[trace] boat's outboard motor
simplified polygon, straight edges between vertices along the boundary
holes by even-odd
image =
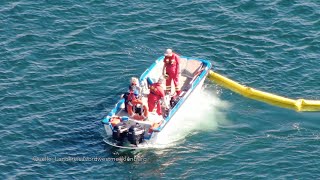
[[[128,140],[131,144],[138,145],[138,144],[143,142],[144,138],[144,134],[145,132],[144,128],[137,123],[137,124],[130,127],[128,133]]]
[[[128,128],[127,128],[125,123],[123,122],[120,123],[115,126],[114,127],[112,136],[114,140],[122,142],[123,141],[126,136],[127,138],[128,132]]]

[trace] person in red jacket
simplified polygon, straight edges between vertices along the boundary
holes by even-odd
[[[165,53],[165,57],[163,63],[164,61],[163,73],[166,79],[166,93],[169,94],[171,93],[171,83],[173,79],[173,81],[175,86],[176,94],[179,96],[181,92],[179,86],[179,78],[181,73],[180,64],[180,59],[178,55],[174,53],[173,53],[172,49],[167,49]]]
[[[162,115],[161,101],[165,103],[165,107],[168,109],[169,107],[166,101],[165,100],[165,92],[162,87],[162,82],[163,84],[164,78],[162,77],[160,77],[157,83],[152,83],[154,84],[150,85],[150,92],[148,96],[148,104],[149,112],[153,112],[154,108],[158,108],[157,109],[156,111],[158,115]]]

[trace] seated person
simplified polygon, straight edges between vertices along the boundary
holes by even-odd
[[[129,92],[131,88],[133,91],[137,91],[139,94],[140,96],[142,88],[140,86],[138,78],[134,77],[132,77],[130,81],[129,90]]]
[[[123,97],[125,100],[125,110],[128,111],[127,108],[128,108],[128,104],[132,102],[130,101],[136,100],[134,99],[139,99],[139,92],[137,90],[133,90],[133,87],[129,86],[129,91],[124,94]]]
[[[141,90],[140,85],[139,87],[139,82],[138,78],[134,77],[133,76],[130,80],[130,84],[129,87],[128,92],[126,92],[123,96],[123,97],[125,100],[125,109],[128,113],[128,103],[129,103],[134,100],[140,98]]]

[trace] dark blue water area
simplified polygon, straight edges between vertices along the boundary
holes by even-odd
[[[213,65],[213,70],[243,84],[257,89],[295,99],[299,98],[320,100],[320,60],[320,4],[317,0],[297,1],[282,0],[270,1],[259,0],[253,1],[210,1],[202,0],[185,2],[181,1],[166,1],[160,2],[151,0],[126,2],[93,0],[39,1],[14,0],[0,2],[0,138],[0,179],[40,179],[44,178],[75,179],[91,178],[102,179],[302,179],[319,179],[320,112],[299,112],[274,106],[246,98],[207,80],[205,84],[205,92],[194,101],[195,108],[191,105],[184,124],[173,133],[181,139],[166,148],[134,151],[117,149],[109,146],[103,140],[106,136],[100,120],[112,109],[122,93],[126,91],[130,77],[139,76],[169,47],[181,55],[209,60]],[[86,161],[71,160],[71,158],[83,158],[92,158]],[[101,162],[94,158],[105,158]]]

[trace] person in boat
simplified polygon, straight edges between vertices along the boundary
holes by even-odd
[[[133,76],[130,80],[130,84],[128,89],[128,93],[127,91],[123,96],[123,97],[125,100],[125,109],[128,113],[128,104],[132,102],[133,100],[140,99],[141,89],[139,85],[139,81],[138,78],[134,77]]]
[[[132,77],[130,81],[129,89],[129,93],[127,97],[125,102],[126,106],[126,111],[127,111],[129,116],[134,119],[137,120],[146,120],[148,117],[148,112],[149,114],[148,107],[143,103],[141,93],[142,89],[139,85],[139,81],[138,78],[134,77]]]
[[[169,110],[169,106],[165,100],[165,92],[162,86],[163,83],[165,79],[161,76],[158,81],[157,83],[154,83],[150,85],[150,92],[148,96],[148,104],[149,112],[153,112],[155,108],[157,108],[156,111],[158,115],[162,115],[161,101],[163,102],[167,110],[168,108]]]
[[[132,77],[130,81],[129,90],[132,89],[133,91],[137,91],[139,94],[140,96],[142,88],[140,86],[138,78],[134,77]]]
[[[167,49],[165,53],[164,61],[163,74],[165,76],[166,80],[166,93],[169,94],[171,93],[171,82],[173,81],[175,86],[176,94],[177,95],[179,96],[181,92],[180,88],[179,87],[179,80],[181,72],[180,63],[180,58],[177,54],[172,51],[172,49]]]
[[[126,92],[123,96],[123,97],[125,100],[125,109],[128,113],[128,104],[129,104],[134,100],[139,99],[139,92],[137,90],[133,90],[133,89],[130,85],[129,88],[128,92]]]

